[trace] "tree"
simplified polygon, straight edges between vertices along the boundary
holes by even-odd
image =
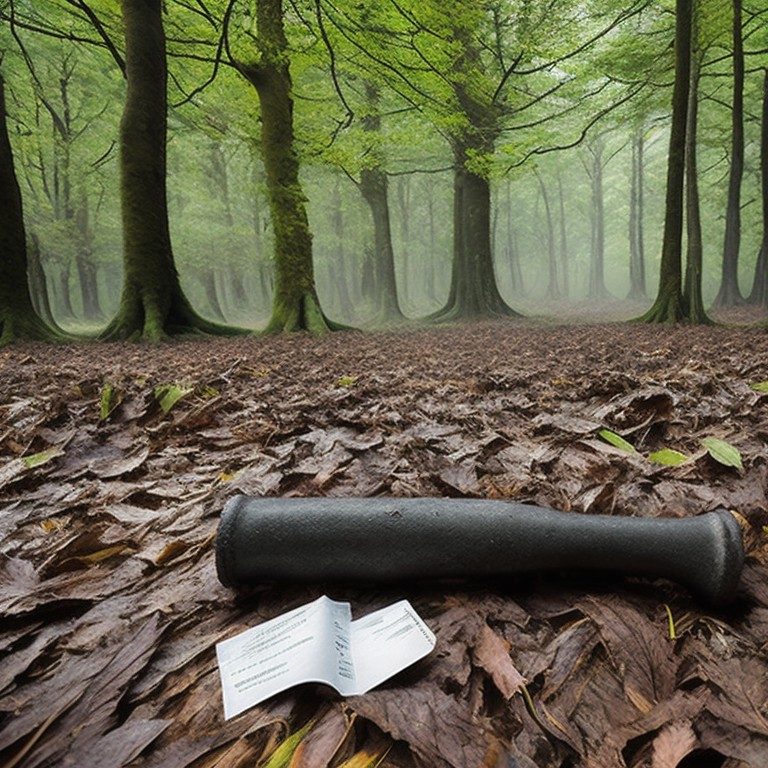
[[[744,79],[744,55],[742,33],[742,7],[741,0],[733,0],[732,42],[733,46],[733,79],[731,145],[731,161],[730,165],[722,266],[721,285],[714,303],[715,307],[731,307],[743,302],[738,282],[738,265],[741,231],[741,187],[744,168],[744,108],[743,101]]]
[[[768,67],[764,69],[763,84],[761,129],[760,156],[762,217],[763,226],[762,241],[756,264],[752,289],[749,296],[749,303],[763,307],[768,307]]]
[[[121,0],[125,38],[125,71],[127,84],[124,110],[120,126],[120,180],[123,238],[124,282],[118,313],[101,335],[104,340],[132,339],[159,340],[169,335],[189,332],[222,333],[240,332],[204,320],[192,308],[180,286],[172,250],[168,218],[166,185],[167,91],[167,64],[161,0]]]
[[[675,71],[672,101],[672,121],[668,154],[664,228],[658,293],[654,305],[639,319],[644,322],[658,323],[675,322],[685,319],[686,310],[682,292],[682,259],[681,255],[683,223],[683,193],[685,166],[686,130],[691,61],[692,0],[676,0],[675,33]]]
[[[698,16],[694,0],[691,39],[691,55],[690,80],[686,129],[686,154],[685,159],[687,247],[686,269],[683,294],[687,320],[692,323],[703,324],[709,323],[702,300],[702,279],[703,249],[698,180],[697,153],[699,88],[701,57],[698,41]]]
[[[267,333],[307,330],[321,332],[341,327],[325,318],[316,293],[312,255],[312,239],[306,209],[306,199],[299,177],[299,158],[295,145],[293,113],[293,85],[290,70],[290,54],[285,30],[282,0],[257,0],[254,34],[259,59],[247,61],[233,55],[228,38],[231,15],[231,4],[224,22],[229,59],[257,92],[261,111],[261,153],[266,175],[266,184],[274,235],[274,284],[272,314],[266,329]]]
[[[360,171],[359,190],[370,208],[374,230],[374,294],[377,305],[375,322],[391,322],[405,319],[398,303],[397,289],[388,197],[388,180],[381,151],[377,144],[378,138],[381,131],[381,116],[379,110],[379,90],[374,83],[367,81],[364,86],[369,108],[362,119],[363,129],[371,142],[366,153],[367,161]]]
[[[627,299],[642,300],[646,298],[646,282],[644,248],[643,209],[644,191],[643,169],[644,159],[644,141],[643,128],[639,125],[632,138],[632,155],[630,189],[629,220],[630,266],[630,288]]]
[[[12,149],[8,133],[4,78],[0,71],[0,346],[20,339],[53,340],[59,336],[56,330],[46,325],[35,311],[30,293],[27,272],[27,247],[20,188],[15,171]]]

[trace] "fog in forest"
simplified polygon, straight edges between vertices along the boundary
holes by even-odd
[[[654,3],[616,7],[614,15],[596,11],[590,4],[564,4],[561,22],[571,24],[581,37],[550,52],[546,29],[523,25],[525,4],[493,3],[493,18],[467,7],[467,65],[460,81],[435,76],[448,66],[452,32],[438,41],[428,12],[381,18],[380,25],[411,25],[411,37],[428,30],[431,49],[413,48],[432,63],[407,90],[402,81],[415,65],[400,52],[384,68],[375,45],[388,52],[382,31],[365,55],[350,43],[351,13],[310,22],[297,7],[284,13],[292,61],[295,150],[309,220],[316,291],[324,316],[344,324],[367,328],[391,324],[392,314],[380,311],[382,257],[394,265],[395,320],[425,319],[447,305],[453,273],[470,270],[483,215],[455,191],[459,177],[490,190],[490,252],[501,305],[528,316],[579,321],[633,318],[648,310],[658,292],[670,142],[672,84],[675,78],[674,18]],[[120,180],[120,123],[126,83],[100,36],[110,41],[119,64],[124,47],[119,14],[96,2],[99,35],[64,1],[44,7],[20,3],[3,64],[10,138],[24,206],[31,291],[37,310],[67,331],[98,332],[118,310],[124,278]],[[173,259],[184,292],[199,315],[217,322],[259,329],[270,320],[275,280],[274,218],[265,168],[259,98],[236,61],[255,25],[244,2],[228,42],[236,52],[225,62],[218,34],[223,22],[212,3],[208,25],[184,5],[171,3],[163,18],[168,39],[167,198]],[[728,11],[712,7],[702,17],[693,59],[698,62],[698,185],[703,247],[702,297],[709,308],[721,287],[726,210],[740,209],[738,272],[741,294],[750,295],[762,241],[761,126],[765,56],[759,45],[761,8],[745,10],[746,74],[739,87],[743,101],[743,167],[735,201],[729,204],[729,182],[734,178],[733,79],[736,66]],[[536,38],[528,68],[508,63],[525,34]],[[485,40],[496,40],[498,68],[479,66]],[[456,226],[462,228],[466,261],[455,261]],[[56,24],[65,19],[77,43],[56,34]],[[473,80],[472,109],[461,100],[467,81]],[[392,243],[381,251],[385,228]]]

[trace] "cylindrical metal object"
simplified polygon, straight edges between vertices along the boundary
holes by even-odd
[[[723,509],[686,519],[616,517],[565,513],[531,505],[489,500],[428,498],[255,498],[238,495],[225,504],[216,541],[217,572],[223,584],[234,587],[272,581],[398,581],[462,577],[485,577],[540,570],[583,569],[662,577],[682,583],[706,601],[717,605],[733,598],[745,559],[740,528],[733,516]]]

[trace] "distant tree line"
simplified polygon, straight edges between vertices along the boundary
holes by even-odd
[[[368,325],[518,316],[535,279],[550,304],[582,293],[592,301],[609,298],[605,263],[622,263],[629,279],[628,300],[646,302],[650,273],[660,255],[657,297],[641,319],[650,322],[709,322],[704,296],[705,244],[722,234],[715,309],[750,303],[768,310],[768,10],[758,1],[675,0],[674,10],[663,0],[570,0],[544,5],[521,0],[391,0],[380,3],[315,0],[168,0],[52,0],[46,4],[0,0],[0,341],[71,338],[73,280],[80,286],[76,304],[102,340],[157,339],[188,333],[237,334],[253,296],[269,304],[266,332],[328,331],[363,322]],[[606,210],[606,175],[613,197],[621,189],[621,247],[617,255],[618,223]],[[742,293],[744,242],[755,250],[751,289]],[[195,255],[190,267],[177,268],[179,243]],[[649,182],[667,191],[662,204],[648,198]],[[173,141],[195,149],[191,156],[173,153]],[[650,215],[664,220],[657,233],[646,226]],[[312,209],[323,211],[323,224],[310,226]],[[121,253],[121,266],[96,254]],[[176,182],[196,174],[195,189]],[[762,230],[744,232],[743,216]],[[664,165],[666,180],[649,178]],[[95,227],[113,217],[120,227]],[[658,140],[669,130],[666,153]],[[533,277],[522,268],[533,261]]]

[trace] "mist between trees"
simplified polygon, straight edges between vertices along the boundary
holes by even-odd
[[[98,335],[105,339],[160,338],[177,333],[312,330],[523,315],[708,322],[708,312],[752,303],[756,319],[768,305],[766,215],[768,211],[768,0],[663,0],[534,3],[527,0],[392,0],[368,4],[334,0],[121,0],[0,0],[1,101],[0,328],[3,340]]]

